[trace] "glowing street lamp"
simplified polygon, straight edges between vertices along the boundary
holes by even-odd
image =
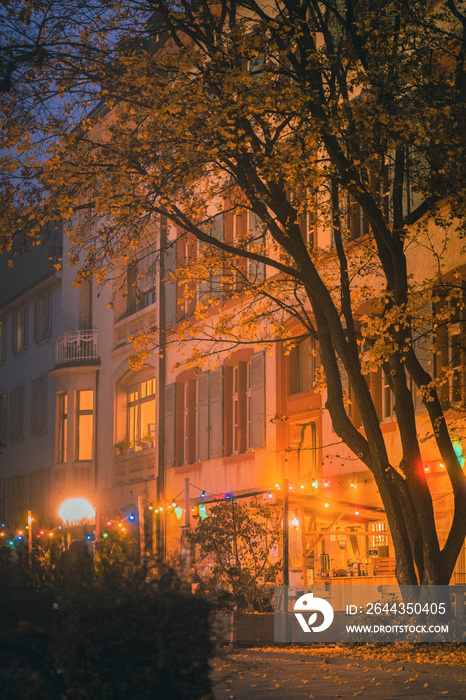
[[[83,523],[91,520],[95,520],[96,516],[96,512],[91,503],[82,497],[66,499],[59,507],[58,513],[64,524],[69,526]]]

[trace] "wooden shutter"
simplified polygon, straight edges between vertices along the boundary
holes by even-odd
[[[197,380],[193,379],[189,380],[187,385],[188,393],[188,463],[191,464],[196,461],[196,390]]]
[[[233,368],[230,366],[225,366],[224,369],[223,383],[224,387],[224,426],[223,431],[225,438],[225,455],[228,456],[232,454],[233,447],[232,446],[232,397],[233,375]]]
[[[164,442],[164,455],[165,467],[170,467],[175,466],[175,414],[176,392],[176,387],[175,382],[166,386],[165,391],[165,419]]]
[[[175,272],[176,266],[176,247],[174,243],[169,243],[165,249],[165,276],[168,281],[165,282],[165,320],[166,326],[173,325],[176,321],[176,281],[169,279],[171,273]]]
[[[251,447],[258,450],[264,446],[265,412],[265,352],[263,351],[252,356],[251,361],[251,394],[252,416],[252,442]]]
[[[209,459],[209,429],[210,425],[209,416],[209,407],[210,372],[206,371],[199,375],[198,380],[197,424],[197,457],[199,461],[204,461]]]
[[[265,253],[265,234],[262,222],[255,212],[250,212],[249,217],[249,234],[252,239],[250,246],[254,248],[256,252]],[[249,260],[249,278],[260,284],[265,280],[265,263]]]
[[[223,400],[223,368],[221,367],[211,373],[210,386],[210,454],[211,458],[215,458],[222,457],[224,449],[223,440],[224,433],[223,430],[224,421]]]
[[[198,297],[199,301],[206,301],[210,296],[211,289],[211,285],[210,272],[205,280],[198,283]],[[203,255],[207,245],[200,240],[198,243],[199,256]]]
[[[223,212],[215,216],[212,221],[212,237],[219,241],[224,241],[224,216]],[[211,274],[211,291],[215,296],[220,297],[222,293],[221,284],[222,286],[223,271],[215,274]]]

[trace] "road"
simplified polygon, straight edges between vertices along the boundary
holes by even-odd
[[[435,666],[428,664],[405,663],[354,659],[347,657],[319,657],[290,653],[283,650],[271,651],[244,649],[226,653],[216,658],[213,671],[214,693],[215,700],[299,700],[337,698],[353,698],[372,700],[394,700],[398,698],[430,700],[464,700],[466,696],[466,668],[454,666]]]

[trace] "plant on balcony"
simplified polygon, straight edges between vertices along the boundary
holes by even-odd
[[[130,446],[131,448],[131,441],[128,437],[124,437],[116,443],[115,443],[114,447],[118,449],[120,454],[127,454],[129,451]]]
[[[151,446],[153,442],[154,438],[152,434],[151,433],[147,433],[139,437],[136,441],[138,445],[145,449]]]

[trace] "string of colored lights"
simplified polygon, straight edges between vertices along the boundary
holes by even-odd
[[[348,479],[347,487],[356,490],[361,485],[368,483],[369,479],[352,474],[348,476],[344,474],[327,478],[315,478],[310,483],[310,490],[304,483],[298,486],[293,483],[288,484],[290,492],[319,497],[325,510],[331,508],[332,504],[339,505],[338,499],[321,497],[321,492],[337,486],[341,487],[343,482]],[[257,491],[247,494],[235,494],[231,492],[216,494],[189,482],[189,486],[195,488],[200,492],[198,497],[199,503],[191,508],[191,512],[195,513],[197,509],[201,518],[207,517],[207,505],[229,499],[239,499],[258,496],[267,494],[267,498],[271,500],[284,489],[279,483],[275,483],[273,487],[263,491]],[[179,521],[186,509],[176,501],[186,490],[182,489],[175,498],[165,501],[157,506],[146,500],[148,509],[156,514],[160,514],[174,512]],[[12,534],[12,529],[8,528],[4,521],[0,525],[0,536],[11,548],[17,543],[27,542],[29,525],[26,525]],[[126,524],[136,521],[138,505],[124,517],[105,519],[106,527],[116,526],[123,533],[127,532]],[[35,540],[45,537],[51,541],[57,533],[62,534],[63,526],[59,525],[48,529],[40,528],[35,536]],[[427,463],[423,464],[425,473],[431,475],[446,473],[444,463]],[[359,516],[364,509],[364,504],[351,504],[354,509],[353,515]],[[449,496],[452,492],[439,495],[435,500]],[[92,540],[93,534],[87,534],[85,539]],[[101,536],[108,537],[108,533],[104,531]]]

